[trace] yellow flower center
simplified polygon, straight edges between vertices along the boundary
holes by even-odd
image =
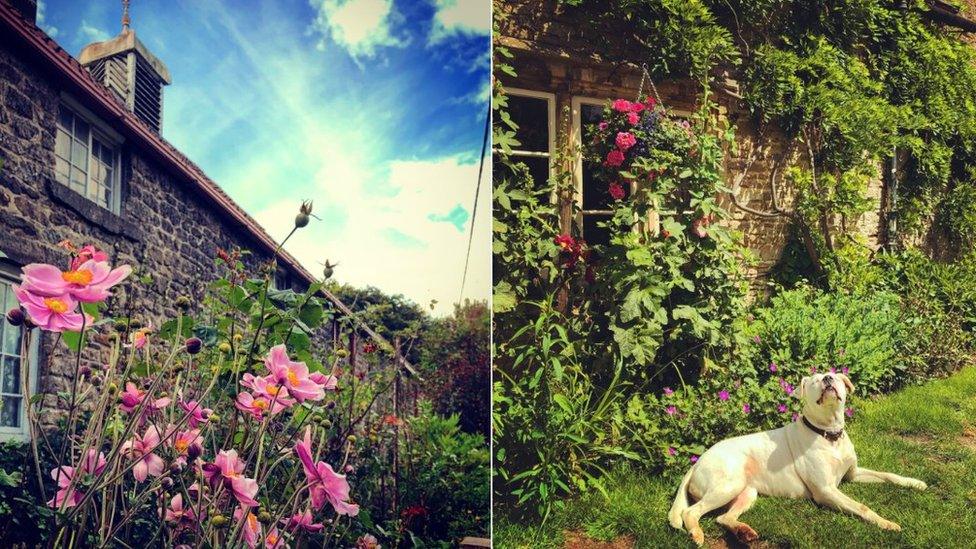
[[[251,530],[258,530],[258,523],[257,518],[255,514],[249,512],[247,516],[247,520],[248,526]]]
[[[267,409],[268,405],[268,403],[266,399],[262,398],[258,398],[253,401],[253,406],[259,409]]]
[[[280,390],[278,386],[274,385],[268,385],[266,389],[267,393],[272,396],[276,396]]]
[[[297,385],[299,382],[297,377],[295,373],[291,371],[288,371],[287,376],[287,377],[289,381],[292,385]]]
[[[61,314],[67,312],[68,306],[66,302],[62,300],[55,298],[45,298],[44,301],[45,306],[52,312]]]
[[[188,449],[189,445],[189,441],[182,439],[178,439],[175,443],[175,449],[180,453],[186,453]]]
[[[91,283],[93,279],[93,273],[89,270],[85,269],[81,270],[67,271],[62,273],[63,280],[69,283],[80,285],[87,285]]]

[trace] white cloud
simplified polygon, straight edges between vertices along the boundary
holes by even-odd
[[[326,36],[330,37],[333,42],[347,50],[354,59],[373,57],[381,47],[402,47],[408,44],[407,39],[394,36],[391,30],[391,24],[396,17],[391,0],[311,0],[312,7],[316,9],[317,15],[312,26],[313,30],[323,35],[316,47],[321,50],[328,46]]]
[[[37,26],[44,30],[51,38],[56,38],[59,32],[58,28],[52,25],[47,24],[46,19],[46,2],[43,0],[38,0],[37,4],[36,21]]]
[[[478,35],[489,35],[491,27],[491,3],[483,0],[433,0],[436,11],[430,37],[430,43],[435,44],[453,35],[459,34]]]
[[[107,40],[111,37],[107,32],[94,26],[89,24],[86,20],[83,19],[77,33],[86,44],[95,42],[99,42]]]
[[[452,103],[457,104],[461,104],[486,105],[490,99],[491,87],[490,79],[486,78],[480,87],[461,97],[452,98]],[[479,112],[479,118],[481,115]]]

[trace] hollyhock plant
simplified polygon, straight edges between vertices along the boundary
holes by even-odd
[[[615,139],[615,143],[617,147],[620,151],[625,152],[635,145],[637,141],[635,137],[632,133],[626,132],[618,132]]]
[[[605,165],[609,167],[618,167],[622,165],[626,158],[623,152],[617,149],[613,149],[606,155]]]
[[[13,285],[14,292],[20,304],[26,312],[31,321],[42,330],[59,333],[66,331],[79,331],[86,325],[91,326],[93,318],[78,311],[78,302],[66,293],[47,296],[26,290],[23,286]]]
[[[612,109],[618,112],[625,113],[631,112],[632,108],[632,105],[630,101],[623,99],[618,99],[612,102]]]
[[[160,433],[155,425],[150,425],[141,437],[137,435],[130,440],[125,442],[121,447],[122,454],[138,461],[132,469],[134,478],[139,482],[145,481],[148,476],[159,476],[163,474],[165,464],[164,460],[153,452],[160,444]]]
[[[86,494],[78,489],[79,485],[78,479],[74,479],[76,474],[82,477],[86,475],[101,475],[107,464],[104,454],[93,449],[89,449],[79,467],[63,466],[52,469],[50,475],[57,483],[58,489],[53,499],[47,502],[48,506],[57,509],[75,507]]]
[[[296,513],[290,517],[280,520],[286,530],[290,532],[295,532],[299,530],[303,530],[310,533],[315,533],[321,531],[325,526],[321,523],[315,523],[310,509],[306,509],[302,512]]]
[[[350,488],[345,476],[335,472],[330,465],[322,461],[314,462],[312,457],[311,446],[311,434],[310,429],[306,428],[304,439],[295,445],[294,451],[302,463],[307,478],[311,501],[313,509],[320,510],[327,500],[333,507],[337,514],[353,516],[357,515],[359,511],[359,506],[349,502],[349,492]]]
[[[221,450],[218,454],[213,463],[208,463],[203,466],[204,475],[209,484],[215,488],[222,483],[226,488],[230,489],[239,503],[244,506],[257,506],[258,502],[254,498],[259,488],[256,480],[244,476],[245,463],[239,459],[237,451],[233,450]]]
[[[609,185],[608,191],[612,198],[616,200],[622,200],[625,196],[625,190],[618,182],[614,182]]]
[[[23,267],[22,286],[26,291],[46,297],[57,297],[68,294],[76,301],[90,303],[103,301],[111,295],[109,289],[123,281],[131,272],[131,266],[125,265],[112,269],[106,261],[96,261],[92,259],[74,266],[69,271],[62,271],[54,265],[44,264],[30,264]]]

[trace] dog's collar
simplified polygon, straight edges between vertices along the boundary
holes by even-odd
[[[802,421],[805,426],[819,435],[824,437],[829,441],[833,442],[842,437],[844,433],[843,429],[836,431],[828,431],[820,428],[814,425],[804,416],[802,416]]]

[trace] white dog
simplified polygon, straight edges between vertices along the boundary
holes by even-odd
[[[759,536],[750,526],[738,520],[739,516],[752,506],[759,494],[793,498],[811,498],[820,504],[853,514],[884,529],[901,530],[899,525],[883,518],[867,507],[844,494],[838,488],[842,479],[871,483],[887,482],[923,490],[928,486],[920,480],[858,467],[854,446],[844,431],[845,418],[844,404],[849,390],[853,393],[853,384],[844,374],[816,374],[802,379],[798,394],[803,404],[803,418],[779,429],[732,438],[719,442],[706,451],[684,476],[669,514],[669,523],[676,528],[685,528],[698,545],[704,543],[704,535],[698,521],[704,514],[730,503],[728,510],[717,518],[717,522],[729,529],[742,542],[754,541]],[[689,495],[698,501],[689,506]]]

